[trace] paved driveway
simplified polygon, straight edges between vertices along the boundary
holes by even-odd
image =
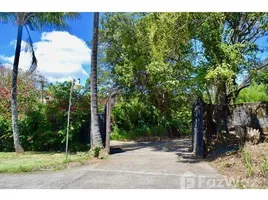
[[[226,188],[230,183],[222,176],[215,171],[208,163],[195,159],[189,151],[191,141],[187,139],[182,139],[163,142],[144,142],[140,143],[132,142],[123,142],[111,141],[112,154],[108,160],[93,161],[88,165],[81,166],[68,169],[62,171],[50,172],[52,171],[18,174],[0,174],[0,188],[34,188],[32,189],[44,188],[48,189],[53,188],[73,188],[88,189],[95,188],[106,189],[110,188],[125,189],[137,188],[142,189],[149,188],[153,189],[198,188]]]

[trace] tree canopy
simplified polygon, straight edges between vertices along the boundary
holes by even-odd
[[[109,71],[111,80],[110,85],[122,88],[122,100],[131,102],[133,98],[138,98],[140,102],[144,103],[149,107],[153,106],[161,116],[167,119],[178,119],[185,110],[189,113],[196,96],[201,96],[206,102],[222,106],[234,103],[243,89],[249,87],[252,81],[257,80],[261,81],[268,80],[263,75],[267,65],[267,60],[263,59],[263,55],[267,55],[267,46],[259,41],[267,38],[268,31],[268,13],[245,13],[238,13],[105,13],[101,18],[100,37],[101,59],[99,66],[105,66]]]

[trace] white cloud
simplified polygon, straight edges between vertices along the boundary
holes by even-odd
[[[41,37],[41,41],[34,43],[35,54],[37,58],[38,62],[37,70],[52,82],[57,81],[61,82],[73,78],[88,78],[88,73],[83,69],[82,65],[89,65],[91,57],[90,58],[91,51],[83,40],[67,32],[55,31],[52,32],[46,32],[42,33]],[[20,59],[19,67],[25,70],[29,69],[30,65],[31,57],[29,53],[24,51],[24,47],[21,52]],[[0,54],[0,60],[8,63],[5,64],[12,64],[14,60],[14,56],[8,57]],[[11,43],[14,47],[15,41],[11,41],[10,45]],[[25,42],[23,40],[23,47],[25,46]]]
[[[18,40],[13,40],[9,43],[14,49],[15,50],[16,45],[16,41]],[[21,49],[24,50],[25,50],[25,48],[27,44],[26,42],[22,40],[21,45]]]
[[[3,64],[7,64],[7,65],[12,63],[14,61],[11,59],[15,57],[13,56],[11,57],[7,57],[3,55],[0,55],[0,60],[5,62]],[[2,64],[2,62],[0,63]]]

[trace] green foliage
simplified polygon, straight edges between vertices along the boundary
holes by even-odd
[[[198,41],[202,44],[197,50],[198,54],[200,55],[199,62],[198,77],[202,87],[200,88],[203,92],[210,93],[207,97],[210,98],[208,102],[214,102],[211,98],[215,98],[216,104],[229,104],[231,100],[235,101],[240,90],[239,89],[243,82],[241,84],[237,83],[237,79],[244,80],[249,79],[250,80],[254,77],[252,73],[260,61],[258,58],[265,50],[255,42],[257,40],[267,35],[267,13],[197,13],[195,19],[199,21],[201,25],[197,28],[194,31]],[[221,100],[217,99],[218,96],[224,96]],[[210,81],[212,77],[214,81]],[[224,98],[226,102],[222,102]],[[208,81],[203,82],[204,79]]]
[[[183,133],[189,132],[189,125],[188,123],[191,119],[188,111],[194,99],[192,93],[195,89],[191,86],[196,84],[190,80],[194,70],[190,60],[193,58],[191,41],[187,23],[190,18],[189,14],[185,13],[150,13],[146,14],[140,13],[105,13],[101,19],[100,40],[104,54],[101,63],[105,63],[111,68],[110,72],[114,83],[123,89],[122,99],[118,101],[113,111],[116,127],[114,125],[113,137],[129,135],[129,137],[156,135],[167,135],[167,130],[172,127]],[[185,112],[185,109],[187,114],[181,114]]]
[[[98,158],[101,150],[101,147],[95,147],[93,151],[94,155],[94,157]]]
[[[193,69],[190,62],[192,54],[190,40],[187,31],[187,26],[183,26],[181,30],[174,31],[178,25],[185,25],[184,19],[188,17],[182,14],[154,13],[146,15],[139,14],[113,13],[103,14],[102,23],[101,36],[100,40],[104,47],[105,56],[103,61],[113,68],[112,72],[114,77],[114,82],[121,87],[123,87],[127,93],[133,97],[138,96],[143,101],[148,101],[151,105],[156,107],[164,116],[170,115],[174,109],[178,109],[191,99],[187,94],[190,93],[192,83],[190,80],[191,73]],[[167,21],[172,18],[173,21]]]
[[[209,70],[206,76],[206,78],[208,81],[212,81],[215,84],[217,84],[218,81],[226,80],[230,82],[235,74],[232,70],[231,71],[228,64],[222,64],[224,65],[219,65],[214,69]]]
[[[177,136],[191,133],[190,132],[191,122],[191,110],[186,108],[182,109],[178,112],[174,113],[173,118],[167,118],[161,115],[160,111],[154,106],[146,104],[146,102],[141,102],[138,98],[134,98],[129,100],[125,100],[121,97],[120,101],[116,104],[112,111],[112,131],[111,138],[117,140],[131,140],[136,139],[141,137],[162,136]]]
[[[197,96],[203,96],[205,101],[219,105],[224,105],[233,102],[261,101],[267,100],[264,86],[259,83],[267,83],[267,70],[256,71],[255,66],[260,63],[259,54],[266,51],[255,42],[267,35],[267,13],[241,13],[106,13],[102,15],[101,24],[99,32],[98,71],[98,94],[101,98],[99,104],[102,111],[107,91],[115,86],[120,88],[121,93],[112,111],[112,138],[125,139],[149,136],[169,135],[173,131],[179,134],[189,134],[191,130],[191,107]],[[20,126],[22,142],[26,149],[63,149],[65,140],[67,112],[70,83],[51,85],[46,91],[50,98],[44,105],[39,103],[40,94],[33,93],[27,98],[19,95],[19,104],[26,107],[20,109]],[[89,130],[89,105],[90,99],[88,93],[74,92],[71,120],[70,139],[71,146],[80,149],[80,144],[86,144],[87,135],[85,130]],[[60,13],[52,15],[34,13],[33,19],[39,24],[47,22],[62,26],[67,25],[59,19],[67,17],[66,13]],[[9,118],[0,120],[1,137],[8,139],[11,135]],[[245,88],[254,79],[258,84],[240,91],[240,85],[247,79]],[[7,20],[9,16],[2,14],[0,20]],[[76,17],[75,13],[69,13],[71,18]],[[0,107],[0,111],[5,112],[5,107]],[[91,84],[88,78],[86,88]],[[4,149],[10,149],[6,142]],[[33,91],[41,91],[34,87]],[[7,107],[11,102],[5,102]],[[84,135],[82,142],[80,135]],[[243,81],[238,83],[238,79]]]
[[[264,84],[260,84],[254,83],[252,85],[247,88],[241,91],[236,101],[236,103],[253,102],[257,102],[268,101],[268,96],[266,92],[266,86]]]
[[[163,135],[164,131],[160,123],[159,111],[153,106],[149,106],[141,102],[137,98],[129,100],[124,101],[121,97],[121,102],[116,104],[112,111],[112,117],[113,131],[111,135],[111,139],[134,139],[139,137]]]
[[[64,29],[69,28],[67,21],[76,20],[80,18],[80,14],[75,12],[2,12],[4,13],[0,13],[0,22],[7,22],[11,21],[12,23],[15,21],[19,24],[24,26],[25,25],[29,26],[30,28],[35,30],[39,30],[44,27],[51,28],[51,27],[60,29]]]
[[[32,101],[31,105],[34,109],[25,110],[24,112],[20,112],[19,117],[19,125],[20,137],[23,148],[27,151],[48,151],[50,150],[61,151],[65,149],[68,104],[71,82],[65,82],[63,83],[57,83],[54,85],[50,85],[47,91],[47,99],[45,104],[41,103],[40,100]],[[90,98],[88,93],[81,93],[78,91],[74,91],[73,95],[71,111],[71,116],[69,136],[69,146],[71,151],[84,151],[89,149],[88,145],[89,126],[90,114],[89,110],[90,106]],[[0,117],[0,151],[12,151],[13,149],[11,119]]]
[[[149,108],[148,109],[144,103],[139,102],[137,98],[129,101],[124,101],[118,104],[114,107],[112,112],[113,118],[114,123],[116,123],[118,127],[127,131],[132,130],[135,128],[142,127],[146,121],[152,125],[157,124],[157,120],[158,115],[157,110],[154,109],[154,107]]]
[[[11,120],[9,120],[1,116],[0,117],[0,151],[4,151],[9,152],[7,151],[12,151],[14,147],[13,142],[13,137],[12,133]]]
[[[129,104],[125,106],[122,100],[118,101],[119,105],[114,112],[117,127],[115,136],[125,134],[135,135],[139,129],[145,132],[155,126],[162,130],[173,124],[181,133],[190,132],[191,112],[191,107],[196,96],[203,96],[205,101],[219,105],[229,104],[235,101],[240,91],[240,86],[237,82],[237,78],[246,79],[248,74],[252,79],[254,68],[260,61],[257,56],[264,50],[255,41],[267,35],[267,13],[241,13],[106,13],[102,15],[100,31],[100,39],[102,54],[101,65],[108,66],[111,80],[109,86],[114,85],[121,87],[122,95]],[[156,115],[150,114],[152,110],[156,111]],[[132,104],[136,101],[143,106]]]

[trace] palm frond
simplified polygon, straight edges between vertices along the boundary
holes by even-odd
[[[15,13],[9,12],[0,12],[0,23],[6,23],[10,22],[14,23],[16,18]]]
[[[29,71],[31,73],[32,73],[36,70],[37,66],[37,59],[35,55],[33,44],[29,31],[27,26],[26,24],[25,28],[27,32],[28,36],[27,40],[26,41],[26,45],[27,45],[25,49],[26,52],[30,52],[31,54],[31,65]]]
[[[8,21],[9,17],[8,13],[0,13],[0,22],[7,22]]]
[[[35,28],[40,30],[40,29],[44,27],[51,28],[55,28],[64,30],[70,28],[67,22],[67,20],[73,20],[80,19],[80,14],[75,12],[49,12],[45,13],[35,13],[31,20],[32,24]]]
[[[28,35],[28,38],[26,42],[26,48],[25,50],[31,53],[31,65],[29,70],[31,73],[34,72],[37,67],[37,59],[34,51],[33,44],[28,28],[30,28],[30,30],[40,30],[44,27],[55,28],[60,29],[64,29],[64,30],[69,28],[68,21],[73,20],[80,19],[80,14],[75,12],[46,12],[40,13],[34,12],[21,12],[13,13],[9,12],[3,13],[0,13],[0,23],[3,22],[8,22],[10,21],[18,24],[25,27]]]
[[[35,30],[34,26],[33,26],[31,21],[28,21],[26,25],[27,26],[29,27],[31,31],[34,31]]]

